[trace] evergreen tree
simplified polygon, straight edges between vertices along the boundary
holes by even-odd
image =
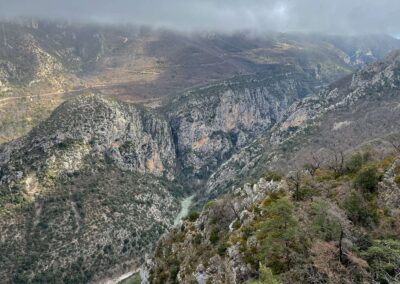
[[[260,223],[260,227],[257,236],[263,246],[260,254],[261,258],[265,260],[267,266],[271,268],[274,273],[280,273],[290,269],[294,254],[298,250],[300,245],[299,238],[299,228],[297,220],[293,217],[294,206],[288,199],[287,197],[282,197],[270,203],[264,208],[266,220]]]
[[[273,274],[271,269],[266,267],[266,266],[260,264],[260,275],[259,279],[250,283],[251,284],[281,284],[281,283]]]

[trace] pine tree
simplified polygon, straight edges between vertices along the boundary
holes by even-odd
[[[299,228],[297,220],[293,217],[294,206],[288,199],[287,197],[282,197],[272,202],[264,208],[266,220],[260,223],[260,227],[257,236],[263,246],[260,254],[261,258],[265,260],[267,266],[271,268],[274,273],[280,273],[289,270],[291,267],[291,262],[293,258],[293,254],[298,250],[300,244],[299,241]]]
[[[259,279],[250,283],[251,284],[281,284],[281,283],[273,274],[271,269],[266,267],[266,266],[260,264],[260,275]]]

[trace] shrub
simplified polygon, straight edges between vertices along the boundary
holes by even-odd
[[[199,212],[195,211],[191,211],[187,217],[187,219],[191,222],[192,222],[196,221],[199,217],[200,216]]]
[[[271,268],[274,273],[281,273],[289,270],[294,256],[300,248],[305,247],[299,242],[300,236],[299,224],[294,215],[294,205],[289,201],[287,197],[282,197],[281,199],[275,200],[266,207],[264,208],[265,212],[265,221],[263,221],[258,225],[259,229],[257,232],[257,239],[260,240],[261,245],[259,257],[267,261],[267,266]]]
[[[394,172],[396,175],[400,175],[400,165],[397,165],[394,170]]]
[[[241,223],[239,219],[236,219],[234,222],[232,227],[235,229],[239,229],[241,225]]]
[[[214,200],[210,200],[212,201],[208,201],[205,205],[204,208],[207,209],[212,208],[216,203],[216,201]]]
[[[352,191],[349,196],[347,196],[344,202],[344,207],[348,216],[350,220],[356,223],[366,226],[370,225],[378,221],[378,216],[376,200],[367,201],[362,194],[356,191]]]
[[[296,200],[300,200],[298,201],[310,199],[312,197],[318,195],[318,191],[316,188],[309,186],[302,186],[298,191],[296,196]]]
[[[393,156],[388,156],[382,160],[379,164],[379,166],[385,170],[386,170],[390,167],[391,167],[395,159]]]
[[[311,227],[311,231],[320,238],[325,241],[338,241],[341,231],[341,226],[338,218],[329,212],[330,206],[328,202],[322,201],[316,201],[311,204],[312,210],[314,217]]]
[[[167,279],[169,278],[167,272],[163,271],[162,271],[158,273],[155,277],[154,283],[158,283],[163,284],[161,283],[166,283]]]
[[[394,180],[398,187],[399,186],[400,188],[400,176],[396,176]]]
[[[212,244],[216,244],[219,240],[219,230],[217,228],[213,228],[210,234],[210,235],[209,239]]]
[[[283,174],[281,172],[277,171],[270,171],[270,173],[269,171],[265,177],[266,181],[281,181],[283,177]]]
[[[372,245],[372,241],[371,237],[368,233],[362,232],[356,232],[355,239],[355,244],[358,250],[366,250]]]
[[[350,174],[352,174],[356,173],[362,168],[364,161],[364,155],[360,154],[362,153],[356,153],[358,154],[354,154],[346,164],[346,172]]]
[[[400,240],[375,240],[372,245],[365,252],[361,252],[361,256],[365,258],[368,262],[374,273],[375,279],[380,283],[397,283],[396,275],[400,275]]]
[[[192,240],[192,244],[196,245],[200,245],[202,241],[202,236],[199,234],[197,234]]]
[[[374,192],[376,189],[377,185],[380,180],[381,176],[378,172],[378,170],[376,166],[369,166],[361,169],[356,176],[354,182],[355,186],[369,192]]]
[[[228,244],[224,242],[225,243],[223,243],[219,245],[217,250],[219,255],[222,256],[224,255],[228,247]]]
[[[271,269],[266,267],[267,266],[260,265],[260,275],[258,280],[250,282],[250,284],[279,284],[281,283],[273,274]]]

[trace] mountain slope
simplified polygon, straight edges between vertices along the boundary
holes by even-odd
[[[143,266],[141,275],[152,283],[394,283],[400,282],[399,202],[400,194],[399,140],[400,70],[400,52],[394,52],[382,61],[364,67],[356,73],[333,84],[319,94],[294,103],[283,115],[282,119],[251,144],[231,157],[208,180],[203,191],[198,191],[198,208],[202,208],[201,212],[192,211],[186,219],[161,238],[153,255]]]
[[[270,167],[276,167],[284,169],[297,167],[296,160],[303,160],[312,153],[340,152],[353,149],[366,142],[373,140],[384,140],[385,136],[400,132],[400,126],[397,122],[400,117],[396,107],[400,103],[398,94],[400,85],[399,76],[399,57],[398,52],[394,52],[383,61],[369,65],[354,74],[331,85],[328,89],[313,97],[307,98],[291,106],[280,123],[251,145],[234,155],[211,176],[207,183],[207,190],[206,196],[218,196],[219,192],[229,190],[230,186],[240,184],[246,179],[256,177],[264,172]]]
[[[336,176],[326,163],[311,174],[306,171],[284,176],[277,173],[266,175],[267,181],[263,178],[253,185],[247,184],[220,198],[207,203],[201,212],[193,212],[182,222],[161,238],[152,259],[147,261],[143,268],[142,275],[149,275],[150,283],[373,283],[397,283],[400,279],[400,242],[398,236],[400,229],[398,206],[384,202],[386,177],[393,166],[397,168],[395,175],[399,175],[398,160],[392,153],[383,160],[375,158],[369,148],[356,153],[347,161],[343,172]],[[400,194],[399,186],[395,184],[389,186],[398,198]]]
[[[2,234],[0,246],[1,256],[0,275],[5,282],[85,282],[106,276],[114,270],[125,270],[122,264],[126,263],[134,267],[151,248],[163,231],[171,225],[179,208],[177,198],[181,193],[180,187],[174,182],[175,166],[175,155],[172,137],[168,123],[145,110],[89,95],[69,101],[58,108],[49,119],[31,132],[28,136],[2,146],[0,159],[1,227]]]
[[[95,280],[112,273],[113,269],[122,271],[127,268],[120,265],[127,262],[134,267],[150,249],[162,232],[171,225],[178,209],[178,196],[198,188],[197,180],[202,181],[233,152],[242,147],[276,123],[290,104],[312,92],[314,87],[311,83],[307,84],[307,77],[303,72],[277,66],[269,72],[255,76],[242,77],[203,89],[195,90],[173,100],[163,109],[166,116],[129,104],[121,103],[94,95],[79,96],[66,102],[56,109],[51,116],[23,138],[2,145],[0,158],[2,217],[1,229],[5,232],[1,243],[3,270],[1,274],[6,279],[25,281],[51,281],[59,277],[65,281],[86,281]],[[197,148],[198,162],[210,169],[201,173],[192,169],[191,158],[193,154],[186,149],[197,150],[190,139],[196,139],[186,129],[203,130],[209,139]],[[210,111],[196,118],[193,112],[194,106]],[[230,148],[209,146],[222,141],[227,142]],[[228,105],[237,114],[233,115],[227,110]],[[221,155],[213,165],[214,155]],[[180,184],[186,184],[185,192]]]
[[[170,225],[177,211],[178,196],[198,188],[207,176],[233,152],[242,147],[277,122],[291,103],[313,92],[314,86],[303,72],[276,66],[269,73],[239,77],[234,80],[190,92],[169,102],[162,111],[165,116],[138,106],[118,102],[94,95],[79,96],[64,103],[46,120],[24,137],[3,145],[0,150],[2,215],[12,217],[1,224],[6,233],[1,248],[5,256],[15,250],[14,256],[21,261],[4,258],[4,278],[14,276],[23,281],[50,280],[60,276],[68,282],[69,275],[77,273],[79,281],[86,281],[104,276],[114,269],[125,270],[119,266],[125,261],[136,262],[148,251],[163,231]],[[205,168],[209,163],[209,170],[202,173],[192,169],[190,162],[192,153],[183,147],[196,150],[189,139],[195,139],[182,125],[190,129],[203,129],[209,139],[197,151],[199,161]],[[193,107],[208,109],[208,113],[191,120]],[[45,255],[45,247],[56,252],[44,260],[32,258],[31,250],[39,256]],[[231,147],[214,148],[209,146],[223,140]],[[93,256],[93,246],[98,246],[99,256]],[[83,259],[86,264],[81,270],[75,271]],[[231,106],[235,115],[230,114],[226,106]],[[220,155],[220,159],[213,163],[214,155]],[[21,234],[21,239],[11,239],[17,234]],[[136,227],[135,233],[130,231],[130,226]],[[104,274],[94,274],[100,270],[105,270]],[[30,242],[32,236],[40,241]],[[185,184],[185,192],[180,185]],[[243,120],[243,113],[248,116]]]

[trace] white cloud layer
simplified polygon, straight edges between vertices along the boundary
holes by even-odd
[[[196,30],[221,31],[228,32],[247,29],[261,32],[270,30],[279,31],[320,32],[343,34],[370,33],[381,33],[400,34],[400,0],[0,0],[0,15],[4,18],[11,18],[23,16],[32,16],[44,18],[115,23],[129,23],[171,28],[188,31]]]

